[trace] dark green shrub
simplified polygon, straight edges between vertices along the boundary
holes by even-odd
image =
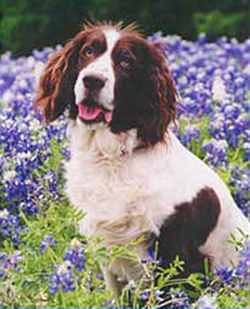
[[[196,30],[197,28],[198,34],[202,32],[207,34],[207,36],[211,39],[224,35],[232,37],[243,37],[248,33],[244,33],[244,22],[246,19],[246,16],[247,13],[239,12],[227,14],[216,10],[211,12],[201,13],[197,13],[194,15]]]
[[[247,0],[229,0],[225,1],[217,0],[173,0],[100,0],[2,0],[1,5],[1,42],[2,46],[1,51],[11,50],[15,56],[31,54],[30,53],[33,48],[40,49],[46,46],[54,46],[59,43],[63,43],[74,35],[81,27],[84,20],[99,21],[123,21],[127,24],[136,21],[145,34],[149,35],[160,30],[165,34],[176,34],[180,35],[186,39],[195,40],[199,32],[206,32],[211,40],[221,35],[234,36],[242,40],[249,36],[249,15],[247,11],[249,6]]]

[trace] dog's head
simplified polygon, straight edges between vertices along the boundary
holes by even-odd
[[[107,25],[94,25],[86,24],[82,30],[59,51],[54,54],[48,62],[40,79],[35,105],[42,107],[44,118],[47,122],[53,121],[63,113],[66,107],[70,105],[70,118],[76,119],[78,117],[84,125],[91,126],[99,122],[110,127],[111,131],[118,134],[133,128],[137,130],[138,138],[147,145],[152,145],[164,139],[164,135],[170,122],[175,120],[176,90],[167,66],[164,55],[160,48],[146,40],[137,34],[132,25],[122,29],[120,24],[115,26]]]

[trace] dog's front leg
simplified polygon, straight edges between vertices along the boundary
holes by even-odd
[[[102,265],[101,267],[104,277],[107,289],[113,293],[115,298],[118,300],[121,295],[122,291],[123,287],[124,289],[125,283],[120,281],[119,282],[117,275],[114,274],[106,265]]]

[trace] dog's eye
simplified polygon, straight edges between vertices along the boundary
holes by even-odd
[[[85,57],[91,57],[93,55],[94,51],[94,47],[93,46],[89,46],[85,48],[83,53]]]
[[[132,65],[132,61],[131,57],[126,55],[123,55],[119,57],[119,59],[118,63],[121,68],[126,69],[130,68]]]

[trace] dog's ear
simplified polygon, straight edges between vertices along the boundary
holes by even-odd
[[[157,42],[156,44],[149,44],[148,49],[147,71],[146,75],[145,94],[143,105],[143,116],[138,118],[138,134],[140,138],[147,143],[154,144],[163,140],[168,126],[171,122],[175,122],[176,114],[177,92],[169,70],[166,64],[166,55],[165,55],[161,45]]]
[[[40,78],[35,102],[34,104],[35,108],[40,107],[43,113],[44,119],[47,122],[53,121],[62,114],[69,103],[73,105],[75,104],[74,90],[74,86],[77,76],[77,63],[79,50],[82,44],[82,37],[81,32],[77,37],[70,41],[60,50],[53,55],[49,60]]]

